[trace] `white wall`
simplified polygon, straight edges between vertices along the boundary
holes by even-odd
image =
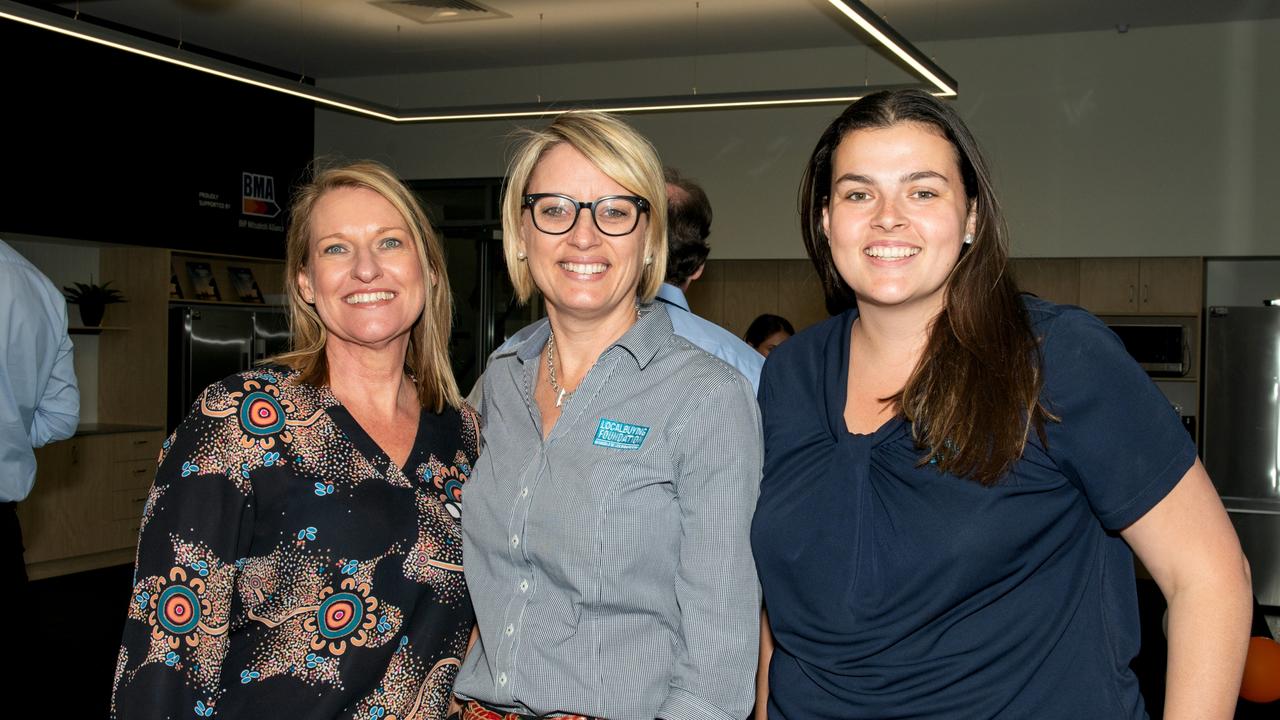
[[[1259,306],[1264,300],[1280,298],[1280,260],[1247,259],[1243,260],[1211,260],[1206,263],[1206,283],[1205,292],[1206,306]]]
[[[99,253],[97,248],[86,244],[54,239],[42,239],[18,235],[8,235],[1,238],[39,269],[60,289],[76,282],[88,283],[91,275],[98,283],[102,282],[99,272]],[[98,336],[82,335],[71,335],[74,351],[74,365],[80,397],[80,423],[92,423],[97,421],[98,405]],[[68,318],[71,325],[81,325],[77,306],[68,306]]]
[[[1051,35],[955,41],[920,46],[960,82],[958,106],[985,147],[993,165],[1018,256],[1075,256],[1280,255],[1280,172],[1280,94],[1276,94],[1275,68],[1280,67],[1280,20],[1267,21]],[[704,184],[717,212],[712,238],[714,258],[802,258],[796,211],[796,189],[803,165],[819,133],[840,108],[824,107],[634,115],[629,119],[654,142],[665,160]],[[352,79],[327,84],[338,91],[370,91],[404,107],[529,100],[536,94],[581,97],[602,86],[621,89],[615,95],[680,92],[692,83],[692,58],[570,67],[442,73],[410,77]],[[316,153],[382,159],[409,178],[498,176],[504,172],[504,153],[513,123],[489,122],[395,126],[320,109],[316,114]],[[901,75],[855,49],[816,50],[702,58],[698,62],[699,90],[705,92],[785,86],[794,87],[890,82]]]

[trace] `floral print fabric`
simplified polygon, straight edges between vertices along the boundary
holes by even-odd
[[[474,620],[463,577],[460,529],[461,493],[478,453],[477,419],[471,409],[422,412],[415,442],[404,468],[395,466],[326,388],[292,383],[297,374],[286,368],[268,368],[235,375],[207,389],[178,430],[165,443],[142,521],[134,589],[115,678],[112,711],[114,717],[340,717],[382,720],[443,717]]]

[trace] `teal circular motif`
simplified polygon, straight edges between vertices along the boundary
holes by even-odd
[[[250,434],[262,436],[278,433],[285,427],[286,420],[284,411],[277,400],[269,394],[257,390],[245,397],[241,405],[239,418],[243,429]]]
[[[157,621],[167,631],[175,635],[183,635],[196,628],[200,620],[200,606],[198,597],[189,587],[182,585],[174,585],[163,590],[157,602]]]
[[[341,638],[351,634],[358,628],[364,614],[363,598],[353,593],[345,592],[332,595],[323,601],[317,611],[319,632],[324,637],[331,640]]]

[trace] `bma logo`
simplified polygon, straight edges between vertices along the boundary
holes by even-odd
[[[246,215],[274,218],[280,213],[281,209],[276,201],[274,176],[243,172],[242,177],[242,213]]]

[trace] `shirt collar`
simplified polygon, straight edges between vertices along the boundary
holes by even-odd
[[[664,343],[673,333],[672,324],[664,306],[659,303],[648,303],[640,306],[640,316],[637,322],[620,338],[604,352],[615,346],[622,348],[632,355],[642,370],[652,361]],[[550,335],[550,322],[545,318],[530,328],[529,334],[514,349],[514,353],[522,364],[539,358]]]
[[[513,348],[514,353],[521,363],[525,363],[538,357],[545,346],[550,334],[550,328],[549,319],[543,318],[530,327],[528,335]]]
[[[690,306],[684,293],[681,289],[668,283],[663,283],[660,287],[656,299],[684,310],[691,313]]]

